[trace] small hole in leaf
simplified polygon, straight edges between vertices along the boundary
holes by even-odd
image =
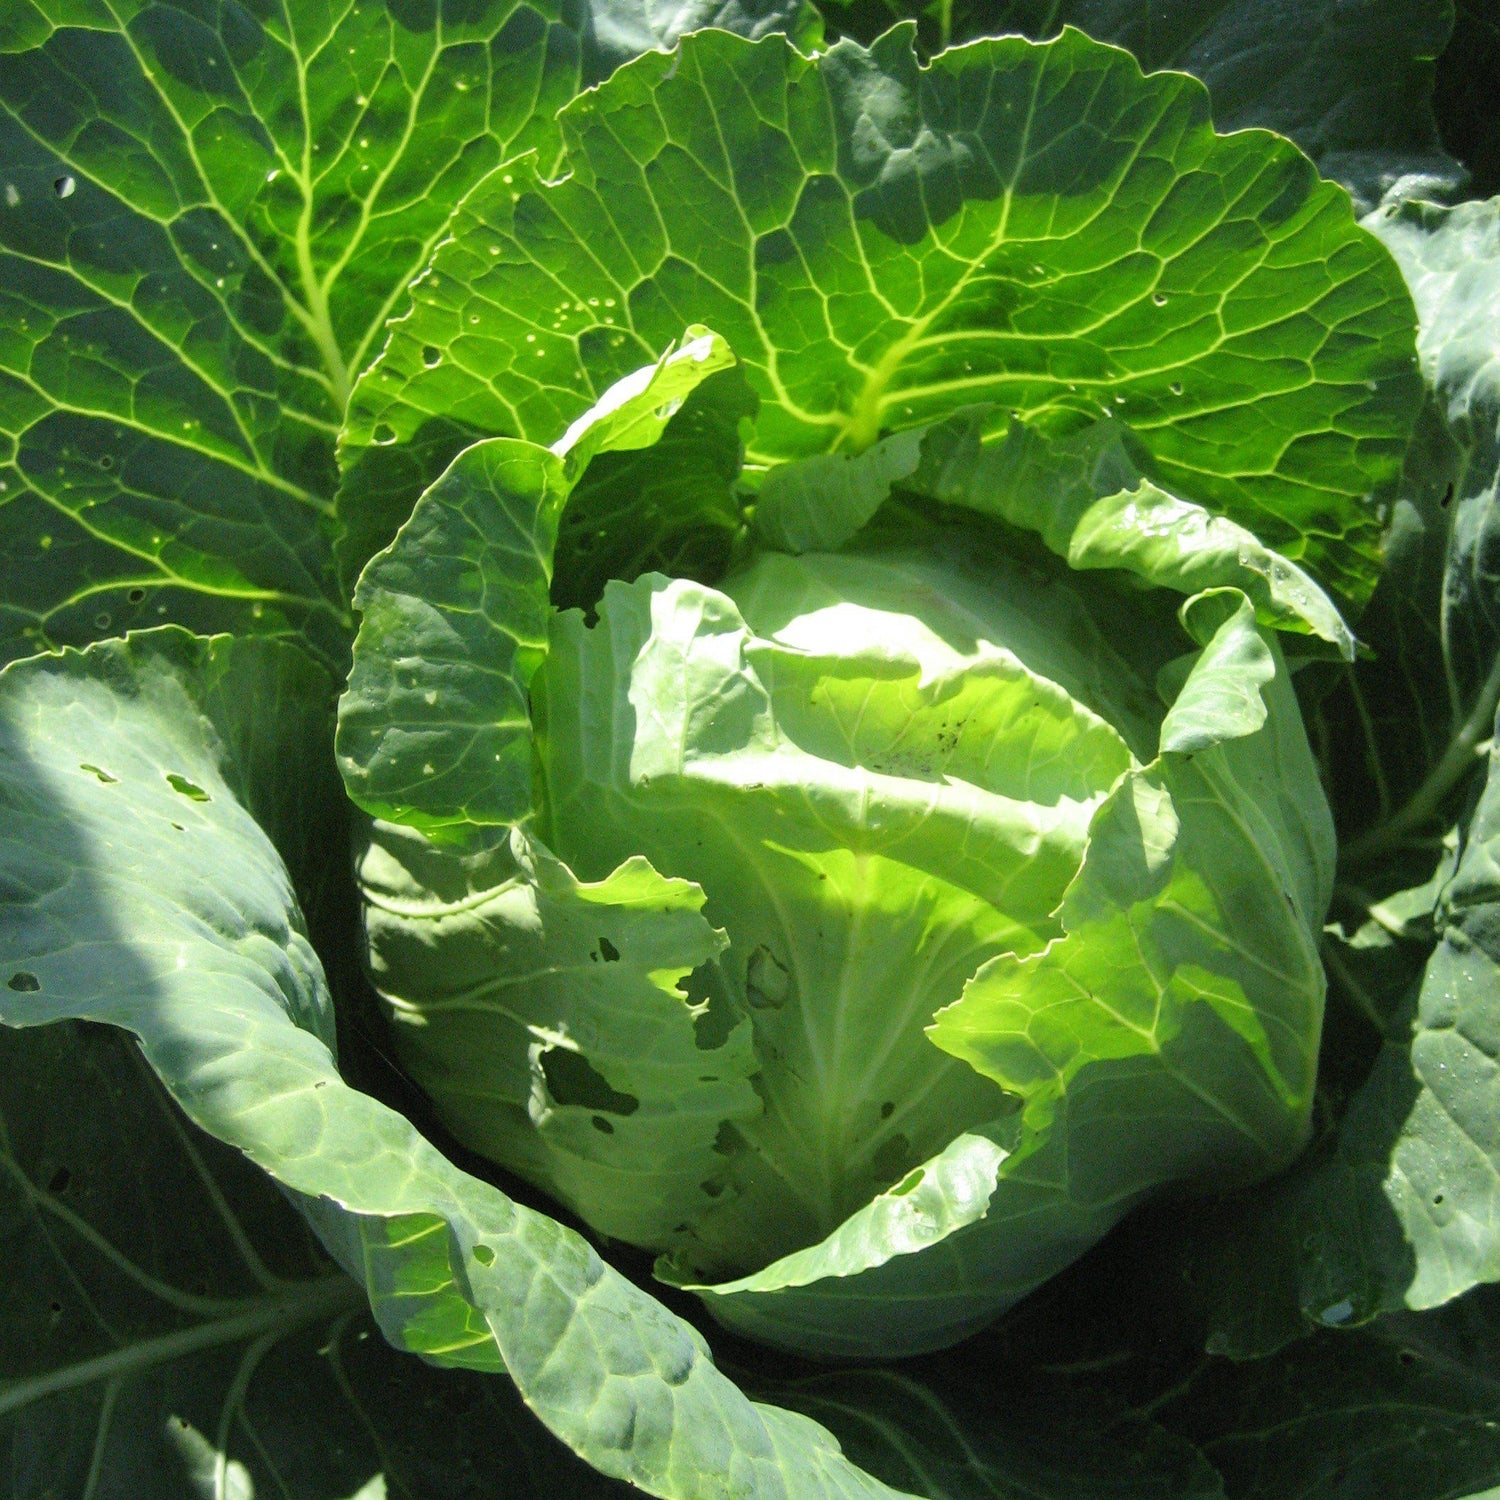
[[[50,1304],[50,1311],[54,1317],[60,1316],[63,1310],[61,1302],[54,1299]]]
[[[180,832],[185,831],[185,826],[174,821],[170,826],[175,830]]]
[[[882,1120],[889,1119],[894,1112],[895,1107],[894,1103],[890,1101],[885,1101],[880,1108],[880,1116]]]
[[[560,1105],[576,1105],[591,1110],[628,1116],[639,1108],[639,1100],[634,1096],[615,1090],[603,1076],[580,1054],[554,1047],[542,1054],[541,1064],[547,1087],[554,1101]]]
[[[425,345],[422,351],[422,361],[425,367],[430,369],[436,367],[441,361],[443,356],[441,349],[432,345]]]
[[[327,1080],[323,1079],[315,1080],[313,1087],[316,1089],[320,1089],[327,1086]]]
[[[64,175],[54,180],[54,192],[59,199],[65,199],[73,195],[76,190],[76,180],[70,175]]]
[[[388,445],[396,439],[396,431],[388,423],[377,423],[372,432],[372,441],[378,445]]]
[[[71,1171],[65,1167],[59,1167],[52,1175],[48,1183],[48,1191],[55,1195],[60,1194],[66,1191],[71,1181]]]
[[[118,779],[102,768],[92,763],[80,763],[80,769],[94,775],[101,783],[110,784],[116,784]]]
[[[1432,1201],[1435,1206],[1439,1206],[1443,1204],[1445,1195],[1440,1192],[1435,1194]]]
[[[146,592],[144,588],[136,587],[129,590],[127,594],[127,601],[133,604],[142,602],[146,596]]]
[[[1441,507],[1446,508],[1451,504],[1455,491],[1455,485],[1451,480],[1447,486],[1440,503]]]
[[[603,959],[607,962],[617,962],[620,958],[620,953],[617,947],[606,937],[600,937],[599,942],[599,950]]]
[[[892,1196],[904,1196],[913,1191],[923,1181],[924,1171],[920,1167],[915,1169],[898,1183],[888,1190]]]
[[[605,1116],[595,1114],[591,1122],[594,1128],[602,1133],[612,1135],[616,1129]]]
[[[24,993],[36,993],[42,988],[36,975],[28,971],[16,971],[7,982],[7,987],[12,991]]]
[[[207,802],[212,800],[210,794],[180,774],[174,772],[166,774],[166,780],[173,789],[181,795],[197,802]]]
[[[1418,1357],[1415,1351],[1408,1348],[1400,1351],[1398,1355],[1398,1359],[1401,1365],[1408,1367],[1414,1366],[1417,1362]]]
[[[487,1267],[494,1264],[495,1258],[495,1252],[490,1246],[481,1243],[475,1245],[472,1251],[473,1259],[481,1265]]]

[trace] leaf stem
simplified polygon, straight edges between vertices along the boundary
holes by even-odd
[[[0,1387],[0,1416],[52,1395],[109,1379],[135,1374],[207,1349],[228,1345],[272,1333],[282,1335],[322,1317],[362,1303],[365,1290],[353,1280],[341,1274],[318,1278],[279,1294],[247,1300],[238,1312],[119,1348],[95,1358],[74,1363]]]
[[[1498,652],[1488,677],[1473,706],[1444,753],[1411,798],[1396,813],[1345,846],[1341,862],[1356,864],[1373,859],[1400,845],[1426,822],[1472,769],[1479,745],[1490,735],[1500,697],[1500,654]]]

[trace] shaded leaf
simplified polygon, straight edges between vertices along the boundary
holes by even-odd
[[[955,1367],[945,1370],[929,1361],[925,1366],[843,1371],[799,1381],[768,1382],[765,1390],[829,1426],[864,1467],[931,1500],[1222,1500],[1224,1491],[1218,1474],[1192,1445],[1148,1421],[1137,1419],[1097,1392],[1060,1400],[1051,1383],[1033,1377],[1023,1388],[975,1391]]]
[[[1066,24],[1132,51],[1146,70],[1176,68],[1198,76],[1210,89],[1216,126],[1223,131],[1262,126],[1289,136],[1314,158],[1323,174],[1343,183],[1369,206],[1403,176],[1431,190],[1458,184],[1462,169],[1442,151],[1432,109],[1434,62],[1448,41],[1454,18],[1451,0],[1158,0],[1148,7],[1126,0],[849,0],[829,0],[825,7],[831,29],[868,40],[898,18],[913,17],[927,48],[1013,30],[1037,39],[1053,36]],[[1459,139],[1447,139],[1448,147],[1463,156]]]
[[[195,1500],[206,1494],[277,1494],[288,1500],[421,1495],[456,1500],[503,1480],[518,1496],[556,1492],[601,1499],[635,1493],[589,1472],[525,1411],[508,1382],[413,1361],[387,1345],[369,1318],[362,1289],[330,1263],[269,1178],[183,1120],[122,1033],[66,1023],[21,1034],[0,1030],[0,1212],[7,1268],[0,1325],[0,1458],[13,1500],[65,1495]]]
[[[1240,1500],[1360,1500],[1377,1494],[1400,1494],[1404,1500],[1479,1500],[1500,1485],[1500,1385],[1493,1355],[1500,1315],[1493,1290],[1485,1289],[1438,1315],[1391,1317],[1358,1334],[1324,1333],[1272,1359],[1239,1366],[1213,1361],[1186,1388],[1183,1398],[1162,1406],[1157,1419],[1197,1443],[1224,1476],[1226,1492]]]

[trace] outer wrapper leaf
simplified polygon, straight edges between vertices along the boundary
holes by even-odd
[[[1464,169],[1447,151],[1474,163],[1445,125],[1441,140],[1433,111],[1433,63],[1449,40],[1455,17],[1450,0],[1161,0],[1149,11],[1125,0],[838,0],[827,6],[830,30],[868,40],[897,20],[912,17],[928,50],[980,36],[1016,32],[1041,40],[1069,25],[1132,52],[1147,72],[1170,68],[1192,73],[1209,87],[1216,126],[1224,131],[1261,127],[1289,136],[1318,163],[1321,174],[1344,184],[1363,206],[1374,206],[1394,183],[1445,197],[1462,183]],[[1459,45],[1483,56],[1484,40],[1472,27]]]
[[[381,347],[385,322],[432,251],[457,200],[508,154],[536,146],[555,156],[554,111],[577,89],[579,39],[549,1],[484,0],[459,12],[429,0],[328,10],[305,1],[215,14],[148,0],[108,8],[22,0],[8,8],[0,50],[0,507],[6,537],[0,553],[0,653],[7,657],[174,619],[194,628],[299,637],[333,665],[343,664],[349,624],[332,566],[334,439],[352,381]]]
[[[1395,204],[1369,220],[1400,258],[1421,312],[1423,369],[1433,389],[1394,507],[1386,573],[1360,626],[1377,656],[1353,665],[1312,714],[1343,835],[1338,927],[1324,941],[1347,1040],[1325,1060],[1327,1088],[1344,1110],[1312,1153],[1281,1180],[1211,1216],[1184,1254],[1208,1313],[1211,1346],[1242,1357],[1271,1351],[1319,1326],[1349,1326],[1397,1309],[1434,1307],[1500,1274],[1495,1111],[1494,766],[1476,751],[1491,737],[1500,689],[1495,579],[1497,466],[1500,462],[1500,347],[1494,324],[1500,301],[1500,241],[1494,202],[1448,208]]]
[[[268,727],[266,682],[295,681],[314,670],[269,643],[204,642],[175,631],[12,666],[0,680],[0,714],[11,772],[0,794],[0,858],[9,902],[1,952],[0,1020],[26,1026],[77,1015],[134,1031],[150,1064],[195,1123],[246,1154],[295,1197],[340,1261],[364,1283],[381,1329],[396,1346],[447,1363],[509,1374],[542,1420],[596,1467],[659,1495],[888,1496],[892,1493],[845,1461],[825,1431],[801,1416],[751,1404],[714,1368],[694,1331],[605,1266],[580,1238],[453,1167],[400,1115],[343,1083],[332,1060],[330,1003],[281,859],[236,793],[251,797],[265,770],[231,754],[246,717]]]
[[[918,68],[908,30],[894,31],[869,52],[845,43],[812,62],[775,37],[754,44],[714,32],[685,38],[676,57],[643,57],[563,112],[570,176],[559,184],[518,163],[476,193],[355,399],[343,449],[343,505],[382,504],[398,519],[463,442],[482,434],[518,434],[544,442],[693,316],[728,338],[761,402],[751,465],[868,448],[885,430],[925,425],[975,403],[993,404],[995,440],[1014,411],[1054,433],[1074,431],[1106,412],[1131,424],[1150,457],[1150,478],[1236,521],[1352,598],[1367,597],[1375,572],[1376,526],[1364,497],[1400,463],[1416,399],[1410,312],[1394,267],[1350,219],[1346,198],[1288,144],[1264,134],[1213,135],[1204,90],[1184,75],[1142,77],[1133,58],[1071,32],[1042,47],[1014,37],[973,43]]]
[[[337,1271],[272,1180],[240,1155],[187,1125],[123,1031],[63,1023],[0,1034],[0,1206],[8,1274],[0,1288],[0,1456],[12,1500],[95,1495],[177,1500],[206,1494],[375,1497],[417,1488],[432,1500],[460,1500],[491,1475],[514,1478],[525,1495],[558,1492],[583,1500],[620,1500],[638,1493],[588,1470],[527,1413],[510,1382],[412,1360],[380,1338],[361,1285]]]
[[[595,455],[650,448],[698,385],[734,362],[724,340],[695,325],[657,361],[617,381],[550,449],[522,440],[495,439],[469,447],[430,488],[397,538],[363,573],[354,601],[362,616],[348,688],[339,707],[338,755],[350,796],[370,813],[434,834],[522,821],[531,809],[532,763],[527,689],[545,654],[554,553],[562,510]]]

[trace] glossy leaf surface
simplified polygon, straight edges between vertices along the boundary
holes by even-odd
[[[1182,75],[1143,77],[1131,57],[1070,32],[1042,47],[1014,38],[976,42],[919,68],[905,29],[865,51],[846,42],[813,62],[776,37],[755,44],[714,32],[687,39],[676,56],[644,56],[563,112],[568,178],[549,184],[538,166],[516,162],[472,198],[355,398],[343,450],[343,506],[384,505],[398,520],[465,439],[499,433],[548,442],[614,381],[699,319],[728,339],[762,403],[747,457],[752,467],[871,446],[885,430],[923,425],[977,403],[991,406],[987,436],[999,437],[1013,412],[1055,434],[1073,431],[1105,413],[1130,424],[1148,455],[1151,478],[1234,519],[1353,598],[1373,585],[1376,527],[1365,497],[1400,464],[1416,389],[1408,308],[1394,266],[1349,217],[1346,198],[1289,145],[1266,134],[1213,135],[1204,90]]]

